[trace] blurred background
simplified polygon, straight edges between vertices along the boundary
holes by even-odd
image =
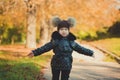
[[[44,56],[44,55],[32,59],[26,58],[24,58],[25,54],[29,52],[30,52],[30,50],[40,46],[44,44],[49,41],[50,41],[51,37],[51,33],[56,30],[51,24],[51,20],[53,16],[58,16],[62,19],[66,19],[69,17],[73,17],[75,18],[77,22],[76,26],[71,29],[71,32],[75,34],[77,36],[78,42],[89,44],[91,44],[97,47],[101,47],[106,50],[118,57],[120,57],[120,0],[0,0],[0,80],[36,80],[34,79],[39,80],[39,79],[42,74],[39,76],[39,68],[40,70],[44,66],[51,56],[49,53]],[[114,61],[114,58],[109,56],[104,60],[109,61]],[[31,71],[36,74],[27,73]],[[31,70],[34,68],[36,70]],[[13,76],[8,76],[11,75]]]

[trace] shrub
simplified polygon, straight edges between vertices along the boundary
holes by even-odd
[[[115,22],[110,28],[109,28],[107,32],[112,35],[116,36],[120,36],[120,21]]]

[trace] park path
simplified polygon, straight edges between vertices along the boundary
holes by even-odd
[[[105,57],[103,53],[100,51],[88,45],[84,45],[86,44],[82,45],[83,46],[87,48],[91,49],[95,52],[94,55],[95,53],[95,58],[93,58],[76,53],[78,52],[73,52],[73,67],[70,75],[70,79],[68,80],[120,80],[120,64],[111,62],[103,62],[104,57]],[[51,80],[51,75],[52,77],[51,72],[50,63],[49,61],[47,68],[46,68],[42,71],[44,71],[44,76],[46,79],[47,80]]]

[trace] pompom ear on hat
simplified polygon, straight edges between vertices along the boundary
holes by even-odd
[[[76,24],[76,19],[72,17],[69,17],[67,20],[70,25],[70,27],[74,27]]]
[[[54,27],[58,27],[58,24],[63,21],[67,21],[70,25],[69,27],[72,27],[76,25],[76,19],[72,17],[70,17],[66,20],[61,20],[58,16],[54,16],[52,19],[52,24]]]
[[[61,20],[58,16],[54,16],[52,19],[52,25],[55,27],[59,26],[58,25],[61,21]]]

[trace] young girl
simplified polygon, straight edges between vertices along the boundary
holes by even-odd
[[[75,19],[73,18],[68,18],[68,20],[62,20],[58,17],[54,17],[52,20],[53,26],[57,27],[57,31],[53,32],[51,37],[51,41],[46,44],[43,46],[32,51],[27,55],[30,57],[37,56],[42,54],[53,49],[54,54],[51,61],[52,76],[52,80],[59,80],[59,76],[61,72],[61,80],[68,80],[69,78],[70,72],[71,72],[73,57],[72,59],[72,54],[73,50],[77,51],[79,53],[89,56],[93,56],[93,51],[84,47],[83,47],[75,42],[76,38],[73,34],[69,32],[70,27],[73,27],[75,24]]]

